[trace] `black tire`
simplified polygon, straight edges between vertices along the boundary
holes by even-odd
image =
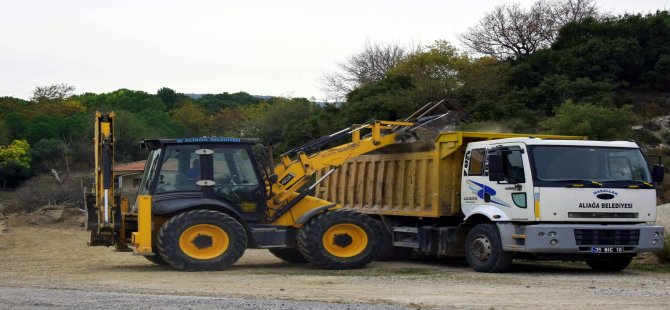
[[[375,259],[377,261],[399,261],[406,260],[410,258],[413,252],[413,248],[401,247],[397,247],[393,246],[393,238],[390,232],[387,230],[382,222],[378,220],[375,220],[379,227],[380,232],[379,234],[381,242],[381,248],[379,253]]]
[[[307,259],[302,255],[298,249],[292,248],[272,248],[268,250],[273,254],[273,255],[282,260],[286,262],[293,263],[308,263]]]
[[[173,267],[189,271],[224,270],[238,260],[243,254],[247,246],[247,236],[245,230],[238,221],[226,214],[211,210],[193,210],[176,215],[161,226],[157,238],[157,244],[158,252],[167,263]],[[227,239],[227,246],[223,246],[224,242],[216,241],[224,238],[217,237],[221,230]],[[205,229],[202,234],[197,231],[201,228],[213,229],[210,235]],[[209,254],[217,256],[211,257],[206,256],[205,250],[215,250]],[[185,245],[184,250],[179,243],[182,237]],[[189,241],[187,236],[197,235]],[[203,251],[201,257],[196,257],[202,253],[197,251]]]
[[[587,265],[594,271],[612,271],[610,272],[620,271],[628,267],[631,262],[633,257],[630,255],[618,255],[614,256],[611,256],[606,259],[602,259],[586,260]]]
[[[303,256],[310,262],[322,268],[339,270],[361,268],[367,265],[378,255],[381,245],[378,228],[373,219],[366,215],[347,210],[340,209],[319,214],[308,221],[300,230],[298,236],[298,248]],[[328,251],[326,247],[344,251],[351,251],[351,256],[337,256]],[[330,230],[345,226],[351,229],[351,233],[336,234]],[[324,244],[325,234],[334,236],[332,244]]]
[[[490,273],[504,272],[510,267],[513,259],[513,252],[503,251],[499,232],[496,225],[492,224],[479,224],[472,228],[469,232],[466,239],[465,250],[466,258],[470,266],[476,271]]]
[[[168,265],[168,263],[159,255],[161,254],[156,253],[155,255],[149,256],[145,256],[143,257],[154,264],[162,266]]]

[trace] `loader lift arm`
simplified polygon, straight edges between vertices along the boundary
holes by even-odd
[[[398,138],[396,131],[402,128],[412,127],[415,123],[400,121],[374,121],[364,125],[356,125],[327,136],[318,139],[289,151],[280,156],[281,163],[275,166],[274,172],[278,177],[278,182],[271,184],[271,190],[272,194],[268,203],[268,217],[271,222],[284,223],[295,221],[292,217],[281,221],[282,217],[294,207],[308,196],[306,190],[299,194],[295,192],[310,182],[310,177],[322,169],[330,169],[330,173],[341,166],[346,160],[378,149],[397,142]],[[331,148],[320,150],[327,144],[350,135],[350,142]],[[313,208],[314,204],[335,207],[336,205],[309,196],[309,208]],[[369,134],[362,137],[362,132],[366,129],[370,129]]]

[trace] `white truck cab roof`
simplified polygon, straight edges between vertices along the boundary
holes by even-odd
[[[528,145],[557,145],[561,146],[602,147],[632,148],[640,148],[635,142],[629,141],[605,141],[583,140],[565,140],[543,139],[531,137],[525,137],[523,138],[509,138],[475,142],[470,143],[470,148],[483,147],[488,147],[502,144],[513,143],[520,143]]]

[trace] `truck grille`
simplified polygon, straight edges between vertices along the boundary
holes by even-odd
[[[568,212],[568,217],[571,218],[638,218],[638,213],[613,212]]]
[[[574,233],[575,237],[576,245],[638,245],[639,239],[639,230],[611,229],[575,229]]]

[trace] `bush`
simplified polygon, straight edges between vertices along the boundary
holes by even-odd
[[[624,139],[630,137],[630,127],[633,121],[634,116],[630,110],[632,106],[624,106],[620,108],[599,106],[587,103],[578,104],[571,101],[565,101],[556,111],[555,116],[545,120],[540,124],[552,133],[556,134],[579,135],[585,135],[598,140]]]
[[[662,262],[666,263],[670,263],[670,232],[665,231],[665,244],[663,250],[660,252],[656,252],[655,254],[659,259]]]
[[[13,192],[14,198],[9,201],[2,211],[4,213],[21,213],[34,211],[46,205],[66,204],[83,208],[83,190],[80,184],[79,178],[70,177],[61,185],[50,175],[44,174],[32,178],[19,187]]]

